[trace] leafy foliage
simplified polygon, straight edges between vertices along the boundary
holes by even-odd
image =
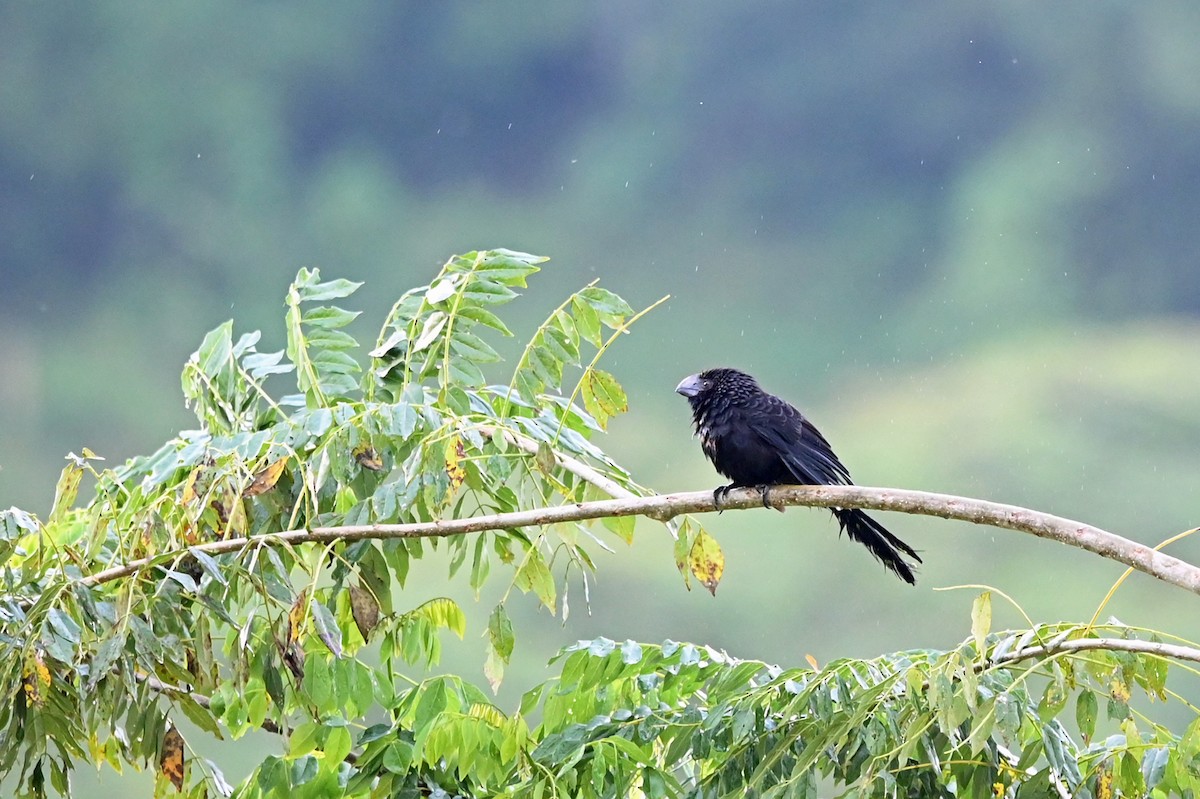
[[[415,595],[407,580],[412,563],[438,548],[477,593],[489,579],[507,580],[509,590],[487,618],[485,675],[495,690],[517,642],[506,604],[513,587],[555,612],[568,574],[586,581],[594,567],[589,548],[633,539],[630,519],[603,519],[603,534],[584,523],[503,529],[445,537],[384,536],[379,525],[445,520],[646,492],[592,440],[628,403],[615,377],[596,367],[607,348],[640,316],[618,296],[593,284],[567,297],[530,336],[506,384],[487,382],[501,357],[487,338],[512,334],[494,310],[515,297],[545,259],[500,249],[452,257],[430,284],[408,291],[392,306],[364,363],[348,330],[358,314],[326,303],[349,297],[359,285],[303,269],[287,294],[287,352],[259,353],[257,332],[235,337],[231,321],[210,332],[183,369],[183,390],[200,423],[153,453],[112,469],[98,469],[92,452],[70,457],[45,522],[16,508],[0,513],[0,678],[13,700],[0,706],[0,773],[14,778],[23,797],[69,792],[69,773],[80,762],[157,770],[156,792],[200,796],[644,796],[816,795],[834,786],[842,795],[1077,796],[1200,789],[1200,725],[1178,736],[1134,712],[1133,693],[1166,699],[1166,661],[1156,652],[1066,649],[1069,642],[1150,636],[1127,627],[1051,627],[992,633],[989,593],[975,601],[970,639],[950,652],[917,651],[788,671],[689,644],[582,641],[555,659],[556,677],[530,690],[514,713],[495,706],[486,691],[454,675],[421,677],[439,659],[441,635],[468,631],[465,612],[448,597]],[[178,722],[187,719],[201,734],[234,739],[261,728],[285,738],[286,753],[268,758],[234,789],[216,764],[193,756]],[[672,524],[679,570],[714,591],[725,565],[718,543],[694,519]],[[293,374],[296,392],[278,397],[267,386]],[[77,507],[80,488],[90,476],[95,494]],[[337,536],[279,534],[337,527]]]
[[[784,670],[755,661],[741,661],[706,647],[668,642],[658,647],[601,640],[580,643],[562,653],[559,679],[526,695],[523,712],[540,702],[542,717],[526,774],[514,773],[519,795],[625,796],[635,786],[649,796],[828,796],[833,785],[840,796],[1105,796],[1195,792],[1200,786],[1200,719],[1180,737],[1153,722],[1137,722],[1129,700],[1138,687],[1153,700],[1165,699],[1166,664],[1158,657],[1131,657],[1101,650],[1075,656],[1026,659],[1020,655],[1035,643],[1136,638],[1138,632],[1118,625],[1106,628],[1046,626],[989,635],[987,649],[977,649],[972,638],[949,652],[918,650],[866,660],[839,660],[822,669]],[[1109,737],[1097,737],[1099,702],[1118,729]],[[1059,718],[1071,705],[1076,709],[1078,736]]]
[[[601,491],[564,465],[567,458],[635,495],[642,489],[589,439],[626,403],[616,380],[594,368],[605,348],[637,317],[622,298],[593,284],[573,294],[536,330],[506,385],[488,385],[483,371],[501,359],[486,336],[512,334],[493,309],[513,299],[545,258],[497,249],[452,257],[430,284],[405,293],[389,313],[365,369],[348,328],[359,314],[328,303],[348,298],[361,285],[347,280],[322,281],[318,270],[302,270],[286,295],[287,352],[258,352],[259,332],[235,336],[232,321],[211,330],[183,369],[182,390],[202,426],[118,468],[96,471],[87,457],[71,459],[46,522],[16,509],[4,513],[0,548],[6,567],[1,668],[18,701],[0,712],[0,771],[15,772],[32,795],[41,795],[46,777],[60,791],[75,760],[135,765],[158,762],[171,715],[186,717],[207,734],[237,737],[263,725],[290,734],[292,762],[315,749],[324,753],[311,785],[330,779],[351,747],[351,727],[377,704],[396,708],[405,670],[438,662],[440,633],[466,634],[464,612],[448,597],[413,598],[404,593],[410,564],[439,543],[417,539],[355,540],[326,545],[280,546],[270,535],[288,529],[435,520],[597,498]],[[560,581],[569,568],[586,578],[593,566],[587,543],[607,547],[590,529],[566,525],[542,530],[508,530],[446,540],[452,574],[464,569],[475,591],[501,566],[512,584],[555,611]],[[502,603],[489,624],[488,676],[498,685],[516,639]],[[215,764],[191,772],[191,792],[224,787]],[[266,385],[273,375],[294,374],[296,393],[276,398]],[[91,473],[96,495],[84,507],[74,508],[81,481]],[[235,552],[210,555],[202,545],[215,541],[240,541]],[[561,392],[568,374],[577,382],[566,397]],[[581,393],[600,419],[574,400]],[[596,355],[583,365],[586,346]]]

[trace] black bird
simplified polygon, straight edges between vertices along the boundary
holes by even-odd
[[[686,377],[675,390],[689,400],[696,432],[706,456],[719,472],[733,481],[714,490],[713,495],[717,507],[732,488],[757,487],[762,491],[764,505],[769,507],[769,486],[793,483],[807,485],[852,485],[849,472],[833,452],[825,437],[791,404],[761,389],[754,377],[732,368],[716,368]],[[852,540],[863,543],[883,565],[909,584],[915,584],[914,572],[904,556],[922,562],[914,550],[861,510],[836,508],[831,511]]]

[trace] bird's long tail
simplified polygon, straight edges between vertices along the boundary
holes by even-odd
[[[910,584],[915,584],[915,577],[911,566],[904,558],[907,556],[919,563],[921,559],[915,550],[891,533],[880,524],[861,510],[853,509],[836,509],[832,511],[842,528],[852,540],[859,542],[866,546],[875,558],[882,562],[885,567]]]

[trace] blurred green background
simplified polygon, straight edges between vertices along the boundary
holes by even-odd
[[[718,482],[691,437],[686,403],[671,392],[679,377],[711,365],[739,365],[815,418],[860,483],[964,493],[1073,516],[1150,544],[1200,523],[1200,318],[1200,5],[1180,3],[775,2],[751,4],[372,2],[4,3],[0,12],[0,503],[46,512],[64,453],[86,446],[118,463],[195,424],[182,405],[177,374],[204,332],[230,317],[282,347],[282,292],[301,265],[367,282],[356,303],[368,311],[355,332],[366,341],[397,294],[428,279],[450,253],[501,245],[554,258],[514,310],[513,328],[528,332],[565,294],[596,277],[638,306],[673,295],[614,350],[607,365],[630,389],[631,409],[603,443],[645,483],[664,491],[707,488]],[[934,592],[935,587],[986,582],[1013,594],[1036,620],[1089,617],[1122,569],[1091,555],[1021,535],[907,516],[885,521],[926,556],[918,588],[908,590],[837,533],[827,513],[730,513],[709,520],[729,559],[718,597],[682,588],[663,529],[644,523],[637,544],[602,559],[589,613],[575,584],[566,623],[517,602],[519,644],[504,701],[541,677],[548,656],[577,637],[683,638],[790,665],[917,646],[946,646],[967,636],[971,592]],[[1135,575],[1107,609],[1124,620],[1200,638],[1192,596]],[[481,680],[483,604],[465,643],[447,645],[447,664]],[[473,601],[433,558],[416,587]],[[1170,551],[1200,561],[1200,541],[1183,540]],[[1003,609],[997,624],[1019,624],[1019,615]]]

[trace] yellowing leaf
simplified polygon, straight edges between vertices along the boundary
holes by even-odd
[[[44,706],[45,700],[43,690],[51,685],[51,675],[45,663],[41,648],[34,650],[27,662],[23,675],[23,684],[27,705],[40,708]]]
[[[705,531],[701,530],[693,543],[688,555],[688,562],[692,574],[714,595],[724,570],[724,555],[717,541]]]
[[[472,703],[468,709],[467,715],[472,718],[480,719],[496,729],[503,729],[508,720],[504,713],[494,705],[479,703]]]
[[[304,587],[298,594],[289,612],[286,636],[286,643],[291,644],[298,642],[301,626],[307,614],[308,606],[307,602],[308,588]]]
[[[376,472],[383,471],[383,462],[374,447],[368,443],[364,442],[353,450],[353,456],[358,464],[365,469]]]
[[[806,654],[805,659],[806,661],[814,671],[820,671],[820,668],[818,662],[815,657],[810,654]]]
[[[251,497],[260,495],[272,489],[278,481],[290,457],[286,456],[272,463],[256,474],[250,486],[245,489],[242,496]]]
[[[281,646],[283,661],[298,683],[303,682],[304,676],[305,654],[299,642],[301,626],[308,613],[308,588],[304,587],[298,594],[289,612],[286,627],[285,638]]]
[[[244,534],[249,526],[246,511],[246,503],[234,495],[230,495],[230,507],[222,533],[221,538],[238,537]]]
[[[203,466],[197,466],[190,474],[185,484],[181,498],[182,504],[189,504],[195,501],[197,497],[196,486],[197,480],[205,467]]]
[[[71,507],[75,501],[83,474],[82,461],[72,456],[71,462],[63,469],[56,487],[53,508],[47,520],[47,526],[53,526]]]
[[[165,734],[159,761],[159,770],[162,775],[168,778],[177,791],[182,791],[185,777],[184,739],[175,727],[171,726]]]
[[[461,464],[466,455],[461,438],[456,436],[447,443],[445,459],[446,470],[450,483],[447,498],[451,497],[463,483],[467,475]]]

